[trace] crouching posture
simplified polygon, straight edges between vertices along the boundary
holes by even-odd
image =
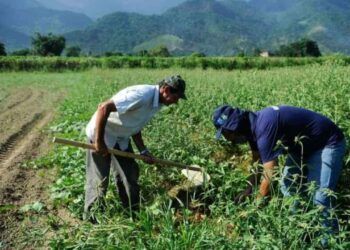
[[[129,152],[133,152],[129,137],[132,137],[135,144],[142,155],[148,156],[147,163],[153,163],[152,156],[144,144],[142,137],[141,130],[160,109],[164,105],[169,105],[177,103],[180,98],[186,99],[185,94],[185,81],[179,76],[173,76],[163,80],[156,85],[138,85],[125,88],[119,92],[110,99],[100,104],[97,110],[86,127],[86,132],[89,142],[94,144],[96,151],[88,150],[87,155],[86,183],[84,215],[87,217],[94,202],[105,195],[109,182],[110,168],[112,165],[115,180],[121,201],[125,208],[130,208],[135,211],[139,209],[139,192],[140,190],[138,182],[139,174],[139,167],[135,160],[118,156],[111,156],[108,152],[107,147]]]
[[[343,133],[331,120],[322,115],[306,109],[289,106],[278,106],[268,107],[256,112],[246,111],[228,106],[221,106],[214,111],[213,122],[217,130],[217,139],[222,135],[229,141],[236,143],[249,142],[253,155],[254,160],[260,159],[263,164],[264,170],[258,194],[259,198],[267,196],[270,189],[273,170],[277,164],[276,160],[280,154],[285,153],[287,157],[281,182],[281,190],[284,196],[289,196],[298,190],[297,185],[301,182],[293,177],[297,176],[304,177],[308,183],[313,182],[317,185],[313,198],[313,204],[323,206],[323,223],[330,231],[337,229],[337,220],[329,218],[329,210],[332,206],[332,200],[327,193],[335,188],[341,172],[346,145]],[[249,185],[236,199],[236,203],[253,193],[253,185]],[[250,183],[254,183],[254,174],[250,178]]]

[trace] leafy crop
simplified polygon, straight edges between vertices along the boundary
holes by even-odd
[[[234,147],[223,141],[219,142],[214,140],[214,129],[211,123],[211,114],[215,107],[224,103],[248,109],[255,110],[271,105],[286,104],[304,107],[324,114],[337,123],[343,130],[349,142],[350,136],[350,122],[348,116],[350,109],[349,75],[350,68],[330,61],[324,65],[311,65],[300,67],[288,67],[279,69],[239,71],[188,69],[131,69],[107,70],[95,69],[82,73],[44,74],[46,81],[69,86],[69,95],[59,109],[59,116],[51,127],[51,131],[56,135],[77,140],[85,141],[84,127],[96,109],[98,104],[126,86],[138,83],[149,83],[156,82],[166,76],[177,73],[187,80],[187,101],[182,101],[177,105],[163,108],[144,130],[144,139],[148,147],[157,157],[190,164],[198,164],[206,168],[212,179],[199,196],[200,190],[186,194],[189,200],[195,198],[194,202],[206,204],[195,209],[174,206],[175,202],[166,195],[169,189],[183,180],[178,170],[147,165],[141,162],[141,211],[133,222],[120,204],[118,196],[112,183],[106,197],[107,208],[105,212],[95,211],[98,224],[81,221],[76,225],[62,225],[55,231],[50,244],[51,248],[86,249],[104,248],[131,249],[293,249],[304,248],[317,249],[319,245],[321,227],[317,208],[312,207],[312,197],[301,199],[304,209],[295,213],[291,213],[291,205],[297,197],[283,199],[277,184],[273,189],[271,200],[266,204],[261,204],[254,200],[246,200],[240,205],[235,205],[231,200],[245,187],[248,170],[256,167],[251,164],[248,146]],[[67,207],[76,218],[82,217],[85,175],[85,152],[79,149],[58,145],[44,163],[58,168],[58,176],[51,193],[57,207]],[[350,156],[348,147],[344,167],[336,196],[338,205],[335,212],[340,221],[340,232],[330,238],[330,246],[335,249],[346,249],[350,247],[348,241],[350,232],[349,221],[350,207],[348,178],[350,166]],[[275,177],[278,181],[283,159]],[[36,77],[36,73],[25,73],[29,77]],[[12,73],[2,73],[10,78]]]
[[[104,57],[100,58],[88,57],[75,58],[69,57],[34,57],[36,56],[26,57],[14,56],[0,57],[0,71],[46,71],[50,72],[77,71],[87,70],[93,68],[111,69],[128,68],[144,68],[153,69],[182,68],[189,69],[193,68],[210,69],[242,70],[243,69],[267,69],[276,67],[299,66],[313,64],[325,64],[329,63],[343,65],[349,65],[350,61],[350,57],[340,56],[335,56],[315,58],[310,57],[302,58],[292,58],[274,57],[270,58],[254,57],[165,57],[146,57],[124,56]]]

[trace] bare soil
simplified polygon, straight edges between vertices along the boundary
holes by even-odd
[[[62,98],[62,94],[53,93],[40,89],[28,88],[12,89],[0,102],[0,212],[0,248],[11,249],[17,249],[21,248],[30,249],[35,247],[25,243],[19,245],[19,241],[23,240],[23,236],[30,227],[24,219],[23,213],[18,212],[20,208],[27,204],[32,204],[37,201],[45,204],[46,209],[50,207],[49,202],[48,186],[55,180],[55,169],[44,169],[38,170],[23,167],[24,163],[41,156],[47,153],[50,149],[51,145],[49,137],[44,131],[45,126],[51,121],[54,116],[54,108],[53,104],[57,103]]]

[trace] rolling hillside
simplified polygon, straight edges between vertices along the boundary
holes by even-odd
[[[241,52],[251,53],[256,47],[265,50],[276,50],[280,45],[293,42],[302,38],[309,38],[317,42],[323,54],[332,53],[338,53],[350,54],[350,5],[349,0],[204,0],[191,0],[184,2],[160,15],[145,15],[133,13],[117,12],[105,16],[93,22],[85,16],[71,12],[50,10],[33,0],[23,0],[23,7],[15,9],[10,0],[0,0],[0,25],[13,33],[17,32],[27,36],[36,31],[43,32],[64,33],[69,45],[78,45],[87,53],[100,54],[107,51],[116,52],[133,53],[143,49],[164,45],[172,52],[176,54],[187,54],[194,51],[212,55],[234,55]],[[5,41],[9,41],[9,35],[6,31],[0,38]],[[7,8],[3,7],[7,2]]]
[[[39,3],[33,0],[20,0],[15,2],[8,0],[0,0],[0,22],[1,30],[0,41],[5,42],[6,47],[12,49],[27,47],[29,46],[29,39],[25,38],[33,35],[35,32],[46,33],[52,32],[58,34],[84,28],[93,23],[91,19],[84,15],[68,11],[60,11],[48,9],[44,7]]]
[[[161,15],[146,16],[137,14],[115,13],[101,18],[93,25],[82,31],[69,33],[66,37],[70,43],[79,45],[86,51],[97,53],[105,51],[133,52],[144,47],[140,44],[148,44],[161,45],[161,39],[156,38],[167,35],[177,36],[182,41],[180,50],[203,52],[210,55],[229,55],[236,54],[242,51],[250,53],[255,48],[270,50],[276,49],[282,44],[289,43],[302,38],[309,38],[317,41],[323,53],[332,53],[337,52],[350,54],[350,26],[346,24],[350,22],[350,3],[345,0],[260,0],[243,1],[235,0],[190,0],[170,9]],[[163,45],[168,45],[164,41]]]

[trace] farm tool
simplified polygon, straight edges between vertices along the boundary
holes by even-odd
[[[181,173],[188,179],[192,186],[200,186],[210,180],[210,176],[204,172],[204,169],[197,165],[187,165],[163,159],[153,158],[153,160],[156,165],[163,166],[175,167],[181,169]],[[96,150],[93,144],[84,143],[60,138],[53,137],[53,142],[65,145],[83,148],[87,149]],[[110,148],[108,148],[108,152],[114,155],[130,158],[144,160],[149,157],[145,156]]]

